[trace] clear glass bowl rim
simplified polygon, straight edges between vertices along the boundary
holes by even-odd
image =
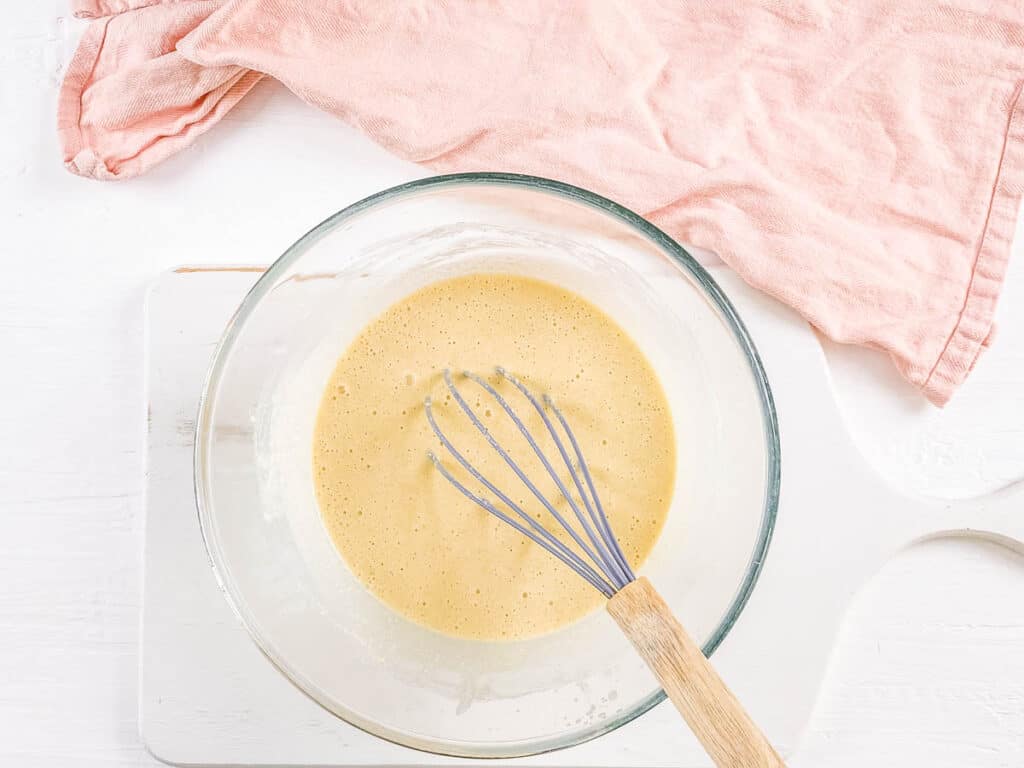
[[[246,320],[281,275],[324,235],[354,216],[377,205],[421,192],[457,186],[504,186],[536,190],[575,201],[617,219],[658,247],[694,279],[729,327],[746,358],[759,397],[765,441],[766,476],[761,525],[745,576],[721,622],[702,646],[703,653],[710,658],[735,623],[747,603],[762,569],[776,523],[781,475],[781,456],[777,416],[771,389],[756,346],[734,307],[710,274],[679,243],[638,214],[605,197],[566,183],[537,176],[492,172],[472,172],[427,177],[388,188],[341,209],[301,236],[262,274],[243,299],[227,325],[216,348],[200,397],[194,444],[194,489],[200,528],[209,561],[222,593],[260,651],[297,689],[344,722],[394,744],[442,756],[493,759],[533,756],[581,744],[610,732],[644,714],[667,697],[659,688],[621,715],[580,731],[528,740],[505,742],[440,741],[424,739],[361,719],[329,701],[314,682],[298,674],[269,647],[243,609],[222,562],[213,533],[212,503],[207,498],[205,463],[213,399],[230,352]]]

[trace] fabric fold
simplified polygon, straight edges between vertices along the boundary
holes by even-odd
[[[982,351],[991,344],[995,331],[993,320],[999,295],[1008,266],[1024,183],[1024,99],[1019,84],[1011,100],[1010,114],[985,226],[960,315],[939,358],[925,380],[922,389],[929,401],[945,403],[973,369]],[[909,378],[911,370],[900,370]]]
[[[66,167],[74,173],[104,181],[135,176],[185,147],[216,124],[263,76],[238,66],[207,67],[187,59],[176,49],[179,42],[221,5],[211,0],[153,3],[119,15],[102,17],[89,25],[66,71],[58,102],[57,124]]]
[[[72,0],[72,10],[74,15],[79,18],[99,18],[159,4],[186,3],[193,2],[197,0]]]

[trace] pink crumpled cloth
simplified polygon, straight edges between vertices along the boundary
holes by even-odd
[[[933,403],[943,405],[967,375],[992,334],[994,310],[1006,267],[1024,179],[1024,6],[1013,1],[847,0],[726,2],[722,1],[422,2],[263,0],[76,0],[75,14],[93,18],[66,73],[59,102],[59,131],[67,168],[96,179],[131,178],[189,144],[211,127],[266,74],[282,82],[302,99],[360,128],[391,152],[439,171],[506,170],[564,179],[619,200],[682,241],[711,249],[752,284],[790,304],[832,339],[882,348]]]

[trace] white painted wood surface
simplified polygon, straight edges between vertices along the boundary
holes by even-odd
[[[261,87],[200,143],[139,181],[107,186],[71,177],[61,167],[53,128],[56,87],[81,28],[60,0],[4,4],[0,36],[0,216],[5,272],[0,286],[0,766],[153,766],[137,734],[138,645],[142,528],[142,310],[144,286],[159,272],[179,263],[266,263],[325,215],[367,194],[423,173],[388,155],[354,131],[304,106],[278,86]],[[887,564],[856,597],[844,623],[825,685],[794,766],[1020,766],[1024,760],[1024,560],[1004,548],[977,542],[938,539],[910,549]],[[1024,255],[1018,245],[1000,310],[1001,334],[970,380],[945,411],[930,409],[873,352],[825,346],[848,425],[869,462],[898,488],[943,497],[970,497],[1024,477]]]

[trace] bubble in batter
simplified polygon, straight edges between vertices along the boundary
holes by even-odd
[[[391,306],[360,333],[339,360],[322,397],[314,434],[314,475],[321,514],[333,542],[355,575],[382,601],[411,620],[449,635],[486,640],[517,639],[551,632],[581,618],[602,604],[603,597],[554,557],[460,495],[434,468],[427,456],[428,449],[446,457],[424,416],[423,399],[430,393],[439,423],[449,438],[482,473],[553,531],[558,526],[447,395],[441,375],[445,368],[481,373],[515,408],[554,464],[558,454],[539,416],[508,382],[492,374],[496,364],[506,367],[535,392],[552,394],[578,438],[614,531],[628,559],[635,568],[647,557],[660,532],[672,498],[676,462],[674,434],[668,404],[655,372],[637,346],[609,316],[576,294],[540,280],[501,274],[476,274],[433,283]],[[456,375],[459,391],[557,509],[571,518],[572,511],[505,412],[477,385]],[[456,474],[476,491],[480,488],[459,469]]]

